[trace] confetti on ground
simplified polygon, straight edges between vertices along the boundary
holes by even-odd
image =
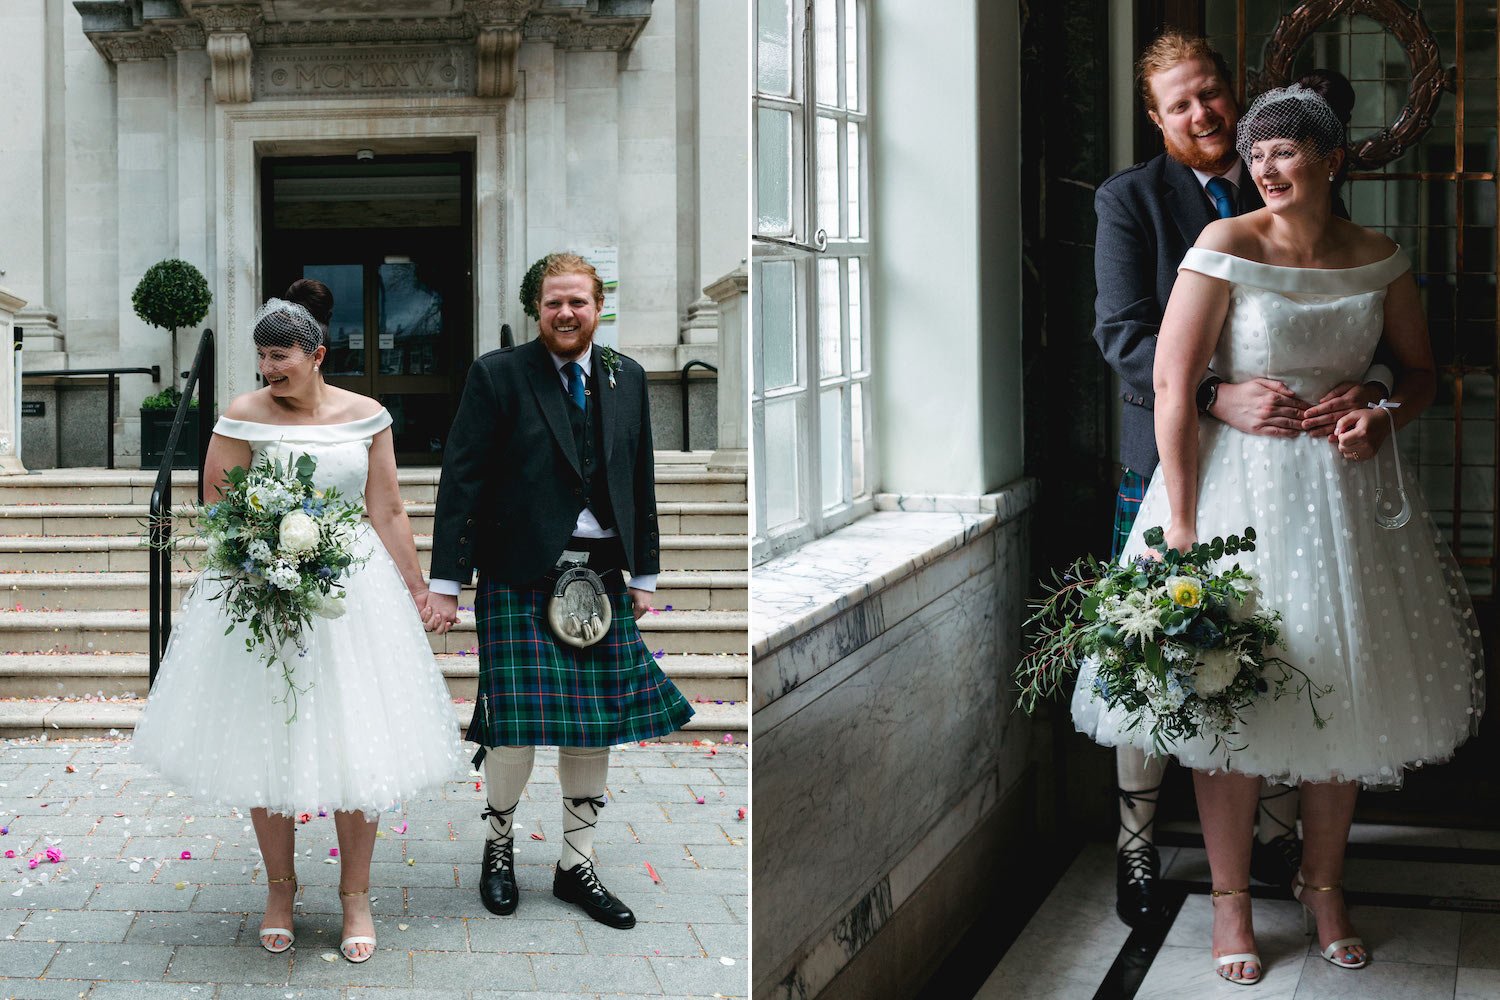
[[[649,862],[645,862],[644,865],[649,876],[650,876],[654,883],[660,884],[661,880],[654,868]]]
[[[735,963],[735,959],[728,957],[719,957],[720,964],[727,966],[733,966]]]
[[[706,800],[704,796],[697,796],[695,800],[697,804],[701,805],[706,804]]]
[[[530,834],[530,839],[538,841],[544,841],[545,839],[544,835],[538,832],[534,832]]]
[[[405,931],[409,929],[410,925],[405,923],[399,923],[397,926],[399,931]]]
[[[305,824],[311,821],[311,814],[307,813],[303,813],[299,815],[298,820],[301,823]]]
[[[329,849],[329,858],[338,858],[340,853],[338,848],[334,847]]]
[[[180,860],[192,860],[192,853],[188,850],[183,850],[180,855]]]
[[[744,807],[740,807],[737,811],[737,819],[742,820],[742,821],[746,819],[747,811]]]
[[[65,767],[66,773],[76,773],[76,767],[70,764]]]
[[[399,835],[403,835],[407,833],[408,827],[408,823],[404,821],[397,827],[393,828],[393,832]]]
[[[338,956],[332,953],[324,953],[321,957],[326,962],[332,963],[338,961]]]

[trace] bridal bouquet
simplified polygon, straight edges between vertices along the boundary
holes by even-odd
[[[239,466],[227,471],[223,499],[204,508],[199,521],[199,534],[208,542],[207,567],[218,572],[215,582],[223,589],[217,594],[234,624],[248,624],[247,651],[258,649],[268,668],[280,665],[287,686],[288,722],[295,718],[297,694],[307,689],[296,684],[293,665],[286,655],[288,645],[305,654],[303,631],[315,617],[336,618],[345,612],[341,579],[363,559],[352,554],[354,530],[364,512],[361,505],[340,499],[337,489],[317,490],[312,483],[317,459],[305,455],[284,465],[278,460],[264,457],[248,471]]]
[[[1166,550],[1161,559],[1141,556],[1126,564],[1102,564],[1089,556],[1075,562],[1033,606],[1034,612],[1025,624],[1032,646],[1017,668],[1021,710],[1032,713],[1039,699],[1064,692],[1065,682],[1075,675],[1112,709],[1124,708],[1130,730],[1148,724],[1157,750],[1164,753],[1177,741],[1213,734],[1214,748],[1243,749],[1229,741],[1246,708],[1262,697],[1305,696],[1319,729],[1326,723],[1315,702],[1332,689],[1315,685],[1304,672],[1269,652],[1280,641],[1279,612],[1261,610],[1254,578],[1237,564],[1214,572],[1211,566],[1225,556],[1255,549],[1255,531],[1248,526],[1242,535],[1195,544],[1189,551]],[[1164,550],[1164,530],[1157,526],[1144,533],[1146,544]]]

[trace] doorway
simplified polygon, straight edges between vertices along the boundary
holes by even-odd
[[[379,399],[392,415],[397,462],[406,465],[439,465],[473,351],[473,157],[465,152],[434,155],[383,156],[363,161],[353,156],[266,158],[261,163],[264,296],[281,295],[292,281],[304,277],[323,281],[332,291],[335,304],[328,331],[328,355],[322,368],[329,383]]]

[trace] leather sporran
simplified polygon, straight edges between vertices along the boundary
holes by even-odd
[[[547,620],[554,634],[561,642],[580,648],[585,648],[598,642],[609,632],[612,616],[607,591],[599,575],[584,566],[574,564],[559,575],[547,605]]]

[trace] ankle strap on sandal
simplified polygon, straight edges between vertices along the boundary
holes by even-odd
[[[295,873],[285,877],[277,878],[267,877],[267,884],[290,882],[296,883],[297,879]]]
[[[1224,890],[1216,889],[1211,889],[1210,895],[1212,899],[1248,893],[1250,889],[1247,885],[1245,888]]]
[[[1297,885],[1304,890],[1319,892],[1325,892],[1343,889],[1343,882],[1339,881],[1329,885],[1312,885],[1305,882],[1299,874],[1296,880]]]
[[[340,887],[338,891],[340,896],[352,896],[367,895],[369,891],[368,885],[366,888],[359,890],[346,890]]]

